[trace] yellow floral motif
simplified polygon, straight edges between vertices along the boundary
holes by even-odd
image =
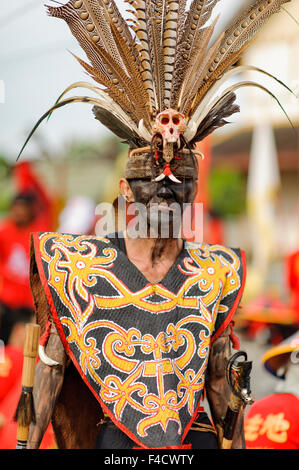
[[[188,369],[185,373],[185,375],[183,375],[174,363],[174,367],[176,374],[180,379],[180,382],[178,386],[178,398],[184,397],[180,403],[180,407],[184,406],[187,401],[188,403],[188,413],[192,416],[194,412],[194,398],[195,392],[202,390],[204,385],[204,373],[207,363],[208,357],[207,355],[201,367],[197,373],[192,369]],[[182,393],[182,390],[185,390],[185,393]]]
[[[201,290],[207,293],[201,299],[201,303],[209,306],[215,302],[213,309],[213,314],[216,312],[225,312],[229,309],[220,303],[222,299],[231,293],[239,289],[241,285],[241,281],[238,272],[240,265],[240,260],[233,250],[222,246],[216,245],[201,244],[200,249],[192,247],[190,243],[189,253],[191,257],[184,260],[184,265],[187,269],[183,271],[186,274],[199,274],[198,284]],[[229,256],[229,262],[223,255],[219,255],[219,251]]]
[[[99,350],[96,346],[96,342],[94,338],[86,338],[87,332],[93,328],[92,323],[90,324],[83,330],[70,319],[68,318],[62,318],[61,321],[62,324],[68,326],[70,333],[67,338],[69,345],[74,341],[80,351],[80,356],[79,363],[82,370],[86,375],[87,370],[94,369],[98,369],[102,363],[98,357]]]
[[[107,326],[113,327],[114,331],[107,335],[103,344],[103,351],[108,361],[112,364],[114,368],[127,373],[131,373],[138,364],[138,361],[129,359],[131,357],[135,355],[135,345],[140,345],[141,339],[141,335],[140,331],[134,328],[131,328],[127,331],[115,324],[112,326],[112,322],[107,322]]]
[[[170,324],[167,331],[169,336],[159,333],[156,339],[147,334],[142,337],[137,328],[126,331],[112,322],[106,321],[97,321],[89,324],[82,330],[77,329],[70,319],[62,318],[61,323],[69,327],[70,333],[67,339],[70,344],[74,340],[80,352],[79,364],[85,374],[87,370],[101,387],[100,397],[107,402],[116,404],[114,410],[117,417],[121,415],[126,404],[130,403],[134,408],[151,417],[140,422],[141,435],[145,435],[147,427],[156,420],[162,427],[166,425],[169,419],[178,420],[178,412],[187,402],[190,415],[194,413],[194,394],[203,388],[204,382],[203,378],[208,354],[197,374],[189,368],[184,375],[180,372],[190,361],[196,349],[194,339],[189,331],[179,328],[185,323],[195,322],[200,323],[200,317],[192,316],[179,321],[176,326]],[[107,334],[103,342],[102,348],[108,361],[114,368],[130,373],[129,377],[123,383],[116,375],[110,375],[103,380],[94,372],[101,364],[98,355],[99,351],[95,346],[94,338],[85,339],[88,331],[101,327],[110,328],[113,332]],[[177,390],[180,401],[178,402],[174,391],[161,395],[149,394],[144,384],[135,381],[142,375],[146,376],[150,369],[154,367],[154,375],[159,377],[159,391],[162,390],[163,375],[170,373],[175,373],[179,380]],[[160,360],[162,351],[154,347],[158,339],[163,350],[170,352],[171,344],[175,348],[186,343],[185,352],[179,357],[173,360]],[[154,360],[144,361],[130,360],[129,357],[133,355],[138,344],[144,352],[153,353]],[[137,391],[140,397],[146,396],[141,404],[132,397],[132,393]],[[121,356],[116,353],[125,354]]]
[[[224,311],[228,308],[220,304],[221,299],[240,287],[240,279],[237,273],[240,262],[235,253],[227,248],[202,244],[200,250],[192,247],[188,249],[191,258],[185,258],[184,263],[186,270],[182,271],[189,276],[176,294],[170,291],[158,283],[155,287],[155,293],[161,296],[166,300],[156,303],[148,301],[153,292],[152,285],[148,285],[136,292],[130,291],[126,285],[109,270],[116,257],[116,250],[112,248],[103,249],[103,256],[96,257],[96,248],[92,241],[95,237],[79,236],[72,240],[72,235],[51,234],[45,233],[41,239],[40,248],[42,256],[49,264],[50,277],[48,282],[55,288],[64,303],[71,311],[80,325],[84,324],[89,317],[95,307],[100,308],[119,308],[132,304],[142,309],[155,313],[161,313],[172,309],[177,306],[199,309],[199,298],[186,296],[189,289],[198,283],[202,291],[207,293],[200,301],[204,308],[214,303],[212,316],[214,320],[218,311]],[[97,295],[91,296],[88,289],[96,284],[98,275],[103,277],[117,289],[119,296],[105,298]],[[45,250],[45,244],[52,236],[55,241],[50,250],[54,252],[54,256],[50,257]],[[75,291],[88,304],[83,313],[75,295]],[[231,262],[227,261],[223,256],[213,254],[220,249],[229,255]],[[108,239],[100,238],[105,243],[109,243]],[[67,289],[69,297],[64,294]]]
[[[88,289],[96,284],[98,276],[102,274],[104,268],[111,267],[112,263],[116,257],[116,251],[112,248],[107,248],[103,249],[103,256],[96,256],[96,246],[88,240],[93,237],[80,236],[72,240],[72,236],[68,235],[55,234],[51,234],[54,240],[51,250],[55,253],[52,258],[48,256],[45,248],[45,244],[49,238],[49,234],[44,234],[41,239],[40,246],[42,257],[49,262],[49,275],[48,283],[56,290],[62,301],[70,310],[77,324],[82,327],[94,310],[95,304],[94,298],[90,293]],[[76,298],[76,292],[87,304],[86,309],[82,311],[82,308]]]
[[[137,431],[140,436],[143,437],[147,436],[146,430],[153,425],[160,424],[165,433],[167,424],[170,420],[178,422],[179,429],[178,433],[181,434],[181,424],[176,406],[177,408],[177,394],[172,389],[164,393],[164,386],[162,369],[161,365],[158,369],[157,383],[158,385],[158,394],[147,394],[144,400],[144,404],[147,409],[147,413],[151,413],[151,416],[142,420],[138,424]]]
[[[144,310],[154,313],[161,313],[174,309],[177,305],[187,308],[193,308],[198,309],[198,297],[187,297],[184,295],[188,289],[198,282],[200,277],[196,276],[186,281],[177,294],[175,294],[158,283],[155,287],[155,293],[163,297],[163,301],[156,303],[150,302],[147,298],[153,294],[152,285],[146,285],[143,289],[133,292],[126,286],[111,272],[105,271],[103,275],[117,290],[120,296],[106,298],[95,295],[96,306],[103,309],[112,308],[120,308],[131,304]]]
[[[144,335],[143,338],[144,343],[142,347],[141,346],[141,351],[147,354],[153,353],[155,359],[161,359],[162,357],[162,353],[166,353],[170,351],[171,349],[171,344],[169,343],[170,339],[168,338],[164,332],[160,332],[156,338],[149,334]]]
[[[210,336],[207,334],[206,334],[205,330],[202,330],[199,335],[201,341],[200,344],[198,351],[198,355],[203,358],[205,358],[207,355],[208,350],[210,342]]]
[[[103,400],[107,402],[111,402],[115,403],[114,412],[117,419],[121,419],[122,412],[127,404],[130,403],[138,406],[137,402],[133,401],[131,396],[134,392],[138,392],[138,395],[142,397],[147,394],[147,388],[144,384],[139,382],[134,382],[139,378],[141,374],[143,365],[141,364],[134,373],[130,375],[127,379],[122,382],[118,377],[109,375],[111,376],[106,377],[103,383],[101,388],[100,395]],[[143,411],[142,407],[139,408]]]

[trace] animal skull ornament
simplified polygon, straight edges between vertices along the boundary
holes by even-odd
[[[164,166],[163,172],[154,180],[159,182],[167,176],[173,181],[177,183],[182,183],[173,174],[170,168],[170,163],[174,156],[174,144],[176,144],[179,149],[181,145],[180,139],[180,135],[185,131],[185,118],[182,114],[175,110],[170,108],[163,111],[158,114],[156,118],[153,126],[153,130],[154,134],[161,134],[163,141],[163,158],[166,163]]]
[[[154,133],[158,133],[162,135],[163,141],[163,147],[170,143],[177,143],[179,149],[180,145],[180,136],[185,130],[185,119],[184,115],[175,110],[170,108],[163,111],[158,114],[155,120],[153,128]]]

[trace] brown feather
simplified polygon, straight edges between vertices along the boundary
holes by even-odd
[[[124,140],[128,142],[130,146],[136,145],[136,142],[140,143],[141,139],[137,135],[133,133],[131,129],[117,119],[114,114],[101,107],[97,105],[92,108],[92,110],[96,119],[102,123],[106,127],[117,136]]]
[[[209,33],[209,27],[205,28],[203,27],[210,18],[214,7],[218,0],[194,0],[191,4],[190,8],[186,17],[185,23],[180,27],[179,36],[176,58],[176,72],[173,78],[172,93],[172,99],[171,97],[172,106],[176,106],[179,101],[179,96],[185,79],[190,67],[192,68],[197,57],[201,54],[205,54],[204,44],[205,38]]]
[[[199,77],[202,77],[202,71],[205,67],[206,63],[209,59],[211,53],[211,49],[207,53],[207,48],[215,27],[216,19],[211,26],[200,31],[199,33],[201,37],[201,43],[192,60],[192,62],[184,73],[184,80],[181,85],[180,92],[178,95],[178,101],[176,104],[180,109],[184,109],[182,103],[184,103],[189,94],[193,87],[195,81],[198,81]],[[190,99],[193,99],[194,95],[193,93],[193,97]],[[197,89],[194,91],[197,92]]]
[[[131,119],[132,130],[142,118],[146,127],[150,132],[156,113],[168,107],[177,108],[190,119],[194,118],[187,135],[192,136],[198,120],[205,116],[199,132],[201,136],[225,123],[226,114],[235,109],[229,98],[225,99],[205,112],[199,106],[204,98],[209,99],[216,81],[229,70],[270,15],[280,10],[281,6],[291,0],[257,0],[239,16],[227,30],[209,47],[215,22],[208,26],[214,8],[218,0],[191,0],[189,9],[186,8],[187,0],[125,0],[130,6],[131,20],[125,20],[118,9],[116,0],[70,0],[66,5],[54,8],[48,6],[49,14],[64,19],[86,53],[91,65],[76,57],[85,70],[99,83],[105,87],[105,91]],[[110,108],[102,112],[108,126]]]
[[[182,112],[189,116],[191,111],[193,108],[193,104],[196,99],[196,95],[206,76],[208,70],[211,66],[210,64],[212,63],[216,54],[220,43],[222,39],[221,35],[216,42],[212,45],[205,56],[199,69],[195,76],[195,80],[191,82],[192,86],[189,92],[189,95],[185,101],[184,105],[182,107]]]
[[[84,24],[84,28],[85,32],[93,41],[96,36],[100,38],[94,42],[106,50],[113,59],[118,63],[121,68],[123,65],[120,53],[111,33],[110,21],[110,17],[106,10],[98,4],[98,0],[85,0],[85,7],[89,15]],[[91,35],[87,29],[88,25],[94,25],[95,27]]]
[[[174,71],[176,54],[177,46],[177,38],[178,18],[179,6],[177,0],[165,0],[165,13],[162,22],[163,22],[162,31],[162,38],[164,62],[164,100],[163,104],[164,108],[169,108],[170,105],[171,93]]]
[[[114,78],[114,80],[120,87],[124,92],[128,99],[133,105],[135,109],[135,114],[138,120],[146,117],[145,115],[147,102],[144,102],[140,96],[136,92],[134,77],[133,78],[129,77],[125,71],[120,67],[106,51],[97,44],[93,45],[99,56],[108,69],[110,69],[112,73],[111,74]],[[87,35],[86,37],[88,41],[92,41]]]
[[[154,18],[151,16],[149,23],[151,54],[152,73],[155,99],[156,109],[156,114],[163,110],[164,96],[165,85],[164,72],[164,65],[161,45],[159,41],[159,30],[156,23]]]
[[[177,40],[179,45],[181,43],[183,34],[184,34],[185,28],[185,24],[187,16],[186,8],[187,0],[179,0],[179,12],[178,25],[177,32],[178,38]]]
[[[116,3],[114,0],[110,0],[108,5],[102,0],[98,0],[107,11],[110,17],[112,22],[119,33],[125,41],[129,48],[130,48],[134,58],[137,58],[138,54],[135,48],[135,44],[131,33],[127,23],[122,16],[119,11]]]
[[[107,68],[105,67],[94,49],[93,44],[86,40],[86,34],[91,34],[86,32],[81,20],[76,11],[72,8],[70,4],[67,4],[62,7],[47,7],[49,15],[55,17],[63,19],[68,25],[71,31],[74,36],[78,41],[80,45],[85,52],[92,65],[102,73],[108,79],[112,78],[107,71]]]
[[[215,69],[208,79],[208,75],[205,76],[204,81],[202,85],[199,89],[194,99],[189,112],[190,116],[197,107],[202,100],[206,93],[210,90],[212,86],[217,80],[219,78],[229,69],[229,65],[228,68],[225,63],[223,63]],[[242,52],[242,50],[237,52],[231,58],[231,63],[234,64],[237,60],[239,56]],[[244,48],[245,50],[245,45]]]
[[[145,87],[149,94],[151,101],[154,102],[153,81],[151,66],[151,57],[149,40],[148,27],[147,28],[148,14],[147,4],[146,0],[136,0],[133,2],[129,2],[134,9],[131,11],[135,18],[135,24],[132,25],[132,28],[136,35],[137,40],[136,45],[139,53],[141,68],[141,74]]]
[[[113,19],[118,18],[118,23],[121,22],[121,16],[116,8],[109,8],[100,0],[100,6],[98,0],[83,0],[81,8],[75,8],[75,2],[70,2],[63,7],[55,8],[49,7],[49,13],[54,16],[64,19],[68,24],[72,32],[79,42],[81,46],[86,53],[93,67],[101,72],[109,81],[119,82],[118,88],[122,88],[124,84],[120,77],[122,72],[125,68],[118,46],[120,41],[126,42],[122,35],[117,31],[119,40],[117,46],[115,39],[111,31],[111,24],[116,29],[114,25]],[[129,57],[133,58],[132,49],[129,49],[131,53]],[[129,86],[126,80],[126,88]],[[124,36],[128,37],[127,32]],[[135,55],[138,53],[136,48]],[[112,68],[111,64],[115,65]]]
[[[139,73],[139,71],[130,53],[130,50],[126,43],[121,36],[118,35],[116,29],[112,23],[111,29],[114,39],[120,53],[123,62],[129,76],[134,83],[135,95],[135,101],[140,102],[140,106],[144,109],[144,114],[143,116],[144,122],[149,124],[151,116],[151,110],[148,105],[150,102],[150,96]]]
[[[268,18],[274,13],[279,11],[282,4],[291,1],[289,0],[258,0],[241,14],[233,24],[233,25],[226,30],[223,40],[220,45],[214,60],[214,63],[211,63],[212,71],[207,73],[207,79],[202,91],[209,89],[212,84],[218,79],[220,75],[236,62],[241,54],[248,45],[255,35],[260,29]],[[202,92],[198,97],[197,104],[203,96]]]
[[[96,98],[91,97],[87,96],[75,96],[68,98],[58,102],[42,115],[37,122],[29,134],[18,155],[17,160],[19,159],[31,137],[39,126],[48,116],[52,114],[54,110],[72,103],[78,102],[96,105],[102,105],[103,101]],[[120,101],[118,105],[120,107]],[[87,65],[89,64],[84,64]]]
[[[210,18],[214,8],[218,0],[193,0],[190,7],[184,26],[184,33],[182,37],[182,43],[190,44],[190,49],[186,49],[190,51],[193,45],[194,39],[194,33],[204,26]]]
[[[86,33],[90,38],[97,37],[97,40],[104,48],[106,43],[105,38],[107,34],[106,28],[109,27],[109,22],[105,21],[105,16],[103,22],[103,15],[104,9],[96,3],[98,7],[94,7],[97,0],[82,0],[82,5],[79,9],[74,7],[74,2],[72,1],[61,7],[47,7],[49,15],[63,19],[67,23],[70,28],[72,33],[79,42],[84,51],[86,52],[90,60],[96,60],[96,57],[89,57],[90,51],[90,44],[85,42],[85,37]],[[82,34],[83,29],[85,34],[83,36]],[[116,48],[115,50],[116,54],[118,55]],[[85,49],[87,45],[87,51]]]
[[[235,113],[240,111],[240,107],[235,103],[236,96],[235,93],[230,93],[226,96],[225,96],[217,103],[214,106],[200,124],[197,131],[195,136],[190,142],[191,147],[196,143],[204,139],[208,135],[210,134],[227,123],[225,119]]]
[[[120,91],[118,87],[115,85],[108,79],[99,71],[90,65],[85,62],[74,54],[72,54],[75,58],[93,79],[102,85],[106,86],[106,90],[105,90],[112,99],[119,104],[119,105],[132,119],[137,125],[139,121],[136,115],[134,106],[127,98],[124,92]]]

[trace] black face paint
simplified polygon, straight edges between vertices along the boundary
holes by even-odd
[[[157,230],[157,236],[164,238],[171,238],[179,233],[182,215],[184,208],[184,204],[191,204],[194,200],[196,193],[196,180],[192,179],[186,179],[181,183],[176,183],[167,178],[162,181],[158,182],[148,179],[132,179],[128,181],[134,197],[134,201],[146,207],[147,226]]]
[[[184,182],[178,183],[173,182],[166,177],[163,181],[159,182],[153,181],[149,179],[132,179],[128,180],[131,189],[133,193],[135,202],[141,203],[146,205],[153,203],[165,201],[169,204],[174,203],[178,203],[182,208],[184,203],[192,203],[195,197],[196,191],[196,180],[192,179],[184,179]]]

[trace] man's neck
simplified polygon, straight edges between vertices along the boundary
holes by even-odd
[[[127,255],[131,262],[133,262],[149,281],[154,283],[158,282],[162,279],[173,264],[181,251],[183,246],[183,239],[169,239],[165,240],[165,245],[163,245],[163,251],[153,260],[153,250],[155,250],[157,244],[157,240],[153,238],[129,238],[126,232],[124,234]]]
[[[151,259],[153,249],[154,249],[157,239],[153,238],[130,238],[126,232],[124,232],[125,241],[127,252],[135,255],[133,256],[137,258],[147,259]],[[179,238],[173,239],[167,239],[164,246],[163,252],[161,257],[175,260],[182,249],[183,244],[183,240]]]

